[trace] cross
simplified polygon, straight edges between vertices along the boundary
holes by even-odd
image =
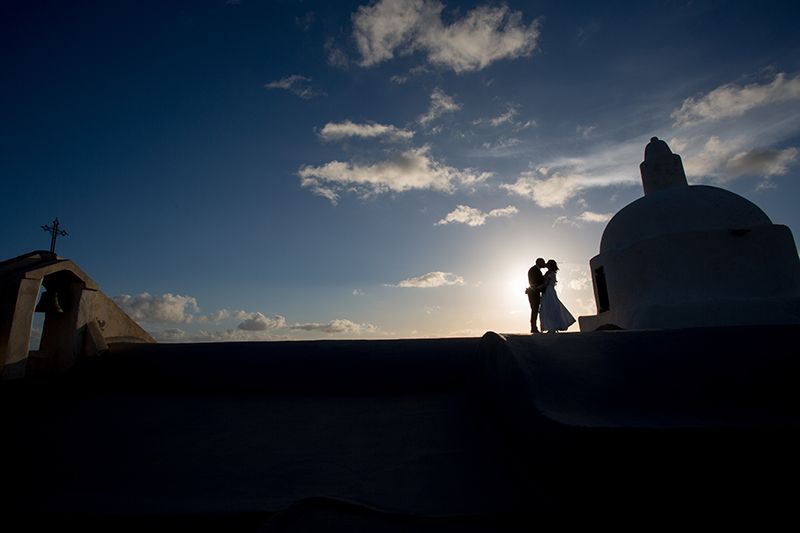
[[[57,217],[51,222],[52,226],[48,225],[42,225],[41,228],[45,231],[51,233],[51,239],[50,252],[55,254],[55,248],[56,240],[58,236],[68,236],[68,233],[64,230],[59,229],[61,225]]]

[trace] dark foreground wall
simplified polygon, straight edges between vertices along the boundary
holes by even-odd
[[[694,329],[669,332],[605,332],[528,337],[487,335],[482,339],[197,344],[120,346],[64,375],[1,384],[4,515],[38,526],[77,522],[84,527],[168,527],[228,531],[268,530],[489,531],[531,527],[545,520],[566,520],[647,512],[651,516],[676,516],[698,511],[718,518],[745,511],[768,517],[793,511],[797,495],[800,361],[796,344],[800,327]]]

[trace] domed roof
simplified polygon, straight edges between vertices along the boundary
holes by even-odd
[[[601,239],[600,252],[626,247],[636,242],[662,235],[709,230],[731,229],[743,229],[772,224],[768,216],[755,204],[732,192],[712,186],[697,185],[666,189],[645,196],[633,202],[618,212],[609,222]]]

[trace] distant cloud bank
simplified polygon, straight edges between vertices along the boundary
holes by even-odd
[[[211,342],[272,340],[293,338],[287,332],[296,331],[317,332],[327,334],[365,334],[379,332],[379,328],[372,324],[355,322],[348,319],[335,319],[325,323],[302,323],[289,325],[283,315],[276,315],[271,318],[260,312],[224,309],[205,315],[199,314],[200,310],[195,297],[169,294],[157,296],[145,292],[135,296],[127,295],[116,296],[112,299],[134,320],[148,326],[173,324],[180,325],[201,324],[216,325],[233,320],[239,322],[237,326],[215,331],[202,330],[190,332],[174,327],[157,330],[151,332],[157,340],[167,342]]]
[[[373,331],[377,331],[377,327],[367,323],[361,324],[345,319],[336,319],[324,324],[316,323],[297,324],[290,327],[292,330],[315,331],[326,333],[363,333]]]

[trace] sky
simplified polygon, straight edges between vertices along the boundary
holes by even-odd
[[[75,261],[116,302],[160,341],[198,341],[478,336],[489,330],[510,333],[528,331],[527,270],[538,256],[560,264],[558,295],[575,316],[596,313],[589,267],[609,217],[643,194],[638,167],[648,140],[657,135],[682,156],[689,183],[722,186],[758,204],[775,223],[800,231],[800,34],[796,31],[800,6],[789,2],[663,1],[626,2],[386,0],[345,2],[219,0],[182,2],[3,2],[0,8],[1,106],[0,131],[0,254],[4,259],[49,246],[49,237],[40,227],[57,217],[70,235],[59,240],[57,254]]]

